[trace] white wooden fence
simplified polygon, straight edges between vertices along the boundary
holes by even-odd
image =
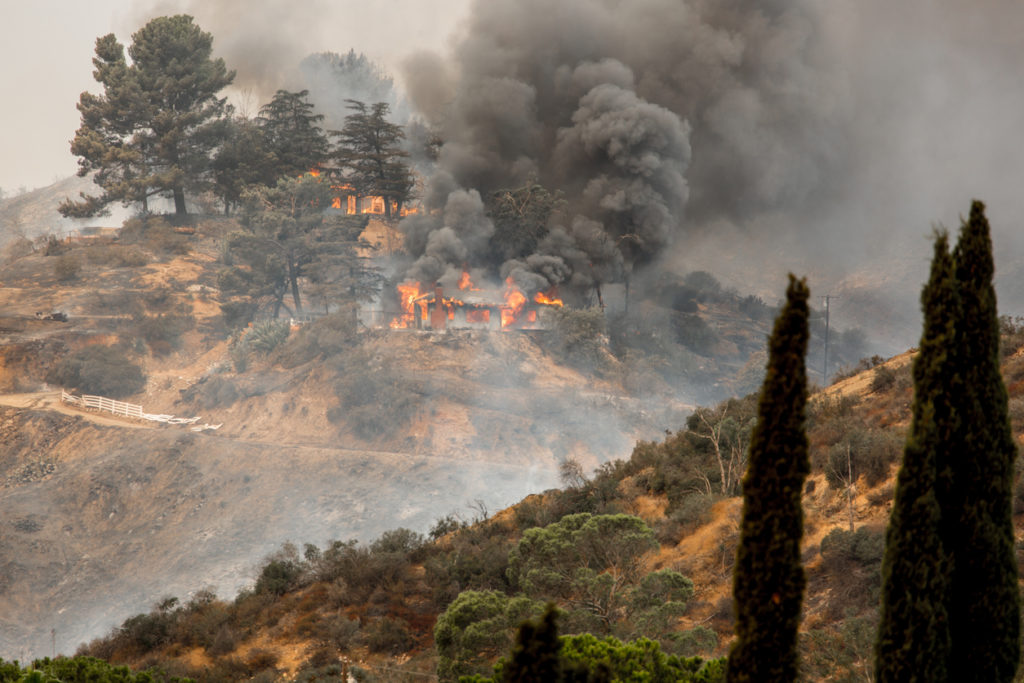
[[[152,414],[144,412],[142,406],[119,401],[100,396],[89,395],[75,396],[61,389],[61,401],[75,406],[95,409],[123,416],[176,425],[193,425],[199,421],[201,417],[181,418],[164,414]],[[221,425],[207,425],[192,428],[199,432],[204,429],[218,429]]]

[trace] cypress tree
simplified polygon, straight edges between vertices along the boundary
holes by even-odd
[[[894,501],[886,538],[882,572],[881,618],[876,649],[876,679],[881,683],[900,681],[940,682],[948,680],[947,663],[950,652],[949,624],[946,607],[950,583],[950,563],[940,535],[941,512],[937,488],[939,463],[948,463],[961,426],[954,401],[962,392],[955,369],[958,344],[956,326],[961,309],[954,279],[954,266],[946,233],[936,235],[930,278],[921,295],[924,320],[920,349],[913,366],[915,394],[912,423],[897,480]]]
[[[769,362],[759,402],[759,418],[751,438],[748,468],[743,481],[744,502],[733,589],[736,614],[736,639],[729,656],[726,680],[759,682],[792,681],[797,678],[797,636],[805,577],[800,561],[800,543],[803,531],[801,497],[804,481],[809,471],[808,444],[804,426],[807,396],[805,358],[808,340],[808,289],[805,281],[791,275],[785,302],[769,340]]]
[[[950,659],[950,679],[957,681],[1012,681],[1019,661],[1020,609],[1012,514],[1013,473],[1016,448],[1008,418],[1008,400],[999,365],[999,326],[993,282],[994,268],[990,232],[982,201],[973,201],[968,220],[963,223],[954,253],[956,281],[962,302],[961,310],[959,371],[963,379],[962,408],[962,451],[948,463],[952,492],[948,519],[946,543],[954,558],[953,586],[949,592],[949,613],[953,649]]]
[[[552,603],[548,603],[544,613],[537,623],[527,620],[520,625],[510,659],[503,672],[502,681],[529,683],[561,680],[561,669],[562,663],[560,657],[561,643],[558,636],[557,619],[557,610]]]

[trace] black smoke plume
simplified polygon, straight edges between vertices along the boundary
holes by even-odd
[[[498,1],[474,2],[468,24],[448,63],[434,55],[417,54],[405,61],[405,80],[413,105],[443,142],[422,196],[428,215],[407,219],[403,226],[416,261],[408,277],[429,280],[447,270],[484,262],[494,230],[482,207],[472,220],[459,211],[459,225],[452,224],[451,203],[536,181],[563,194],[567,203],[533,253],[518,254],[494,274],[513,278],[523,289],[536,290],[556,285],[587,287],[629,279],[634,269],[654,260],[695,222],[802,201],[835,161],[823,131],[835,117],[820,104],[831,88],[807,63],[817,49],[814,14],[797,2],[626,0]]]

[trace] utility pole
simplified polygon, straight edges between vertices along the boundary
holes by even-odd
[[[828,349],[829,345],[830,319],[830,301],[841,297],[827,294],[822,297],[825,303],[825,320],[826,326],[825,330],[824,345],[823,376],[823,386],[827,386],[828,376]]]

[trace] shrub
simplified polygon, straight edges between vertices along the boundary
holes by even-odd
[[[880,564],[884,550],[884,532],[880,529],[864,526],[860,526],[853,532],[837,527],[824,537],[820,545],[820,553],[827,565],[835,569],[841,570],[850,563],[854,563],[864,566]]]
[[[255,323],[247,336],[247,341],[251,349],[260,354],[266,355],[285,342],[290,334],[290,326],[288,321],[267,319]]]
[[[871,392],[880,392],[885,391],[894,386],[897,380],[897,374],[893,369],[887,366],[882,365],[875,368],[872,375]]]
[[[69,242],[58,238],[54,235],[49,235],[41,236],[36,239],[36,249],[42,252],[44,256],[55,256],[70,250]]]
[[[457,517],[453,513],[438,519],[429,531],[428,536],[430,540],[435,541],[449,534],[466,528],[468,524]],[[524,504],[520,504],[516,509],[517,515],[519,514],[519,509]]]
[[[149,263],[149,258],[138,246],[127,246],[111,244],[98,244],[90,247],[86,253],[87,260],[93,264],[114,267],[140,267]]]
[[[255,586],[255,593],[267,593],[275,595],[282,595],[296,586],[302,573],[302,568],[297,561],[289,558],[280,557],[269,560],[263,567]]]
[[[135,322],[138,333],[146,342],[154,355],[165,355],[180,347],[181,336],[196,325],[194,316],[182,314],[161,314],[154,316],[136,315]]]
[[[186,235],[178,233],[164,218],[156,216],[146,216],[129,219],[125,222],[120,232],[120,240],[127,244],[139,244],[148,248],[159,254],[181,255],[189,253],[190,249],[188,239]]]
[[[672,323],[677,342],[697,354],[708,356],[712,354],[717,340],[716,334],[706,322],[697,314],[680,313],[672,317]]]
[[[62,253],[58,256],[54,266],[54,273],[59,282],[69,282],[77,279],[81,269],[81,262],[77,255],[73,253]]]
[[[280,363],[287,368],[291,368],[319,358],[328,358],[351,348],[359,330],[356,318],[351,308],[333,313],[302,327],[297,334],[289,338],[282,348],[280,354]]]
[[[254,303],[246,301],[228,301],[220,304],[222,318],[225,326],[230,329],[236,329],[244,327],[252,320],[255,314],[257,307]]]
[[[183,394],[184,401],[194,401],[196,406],[201,410],[208,410],[221,407],[226,407],[231,405],[240,398],[241,394],[232,380],[219,376],[211,376],[203,379],[189,387]]]
[[[75,352],[64,358],[50,370],[46,377],[47,382],[88,394],[96,394],[116,398],[127,396],[137,393],[145,387],[146,379],[141,367],[135,364],[117,347],[94,345]]]
[[[233,652],[236,648],[239,640],[239,636],[228,624],[223,624],[217,631],[209,645],[208,650],[211,655],[221,656]]]
[[[707,301],[716,301],[721,298],[723,287],[716,277],[706,271],[692,271],[685,276],[683,280],[684,284],[689,288],[695,291],[697,300],[702,302]]]
[[[373,623],[366,631],[365,636],[367,646],[371,652],[380,653],[384,652],[394,655],[406,652],[415,645],[415,640],[409,630],[408,625],[404,620],[389,617],[385,617]]]
[[[544,311],[545,318],[551,326],[552,334],[551,351],[560,357],[568,364],[579,369],[592,370],[601,370],[607,357],[606,324],[604,313],[599,307],[585,309],[551,308]]]
[[[334,390],[340,405],[328,410],[327,417],[332,422],[346,422],[358,437],[369,440],[392,435],[404,428],[416,414],[420,407],[423,396],[421,387],[396,370],[373,359],[367,353],[358,353],[349,357],[339,380],[335,383]]]
[[[848,431],[844,440],[834,444],[830,447],[825,468],[825,475],[830,487],[838,490],[847,485],[848,471],[852,471],[854,482],[862,475],[869,486],[875,486],[887,477],[891,466],[900,457],[903,441],[897,434],[887,430],[853,427]],[[849,451],[849,466],[846,460]]]
[[[665,639],[665,649],[667,653],[687,657],[711,654],[718,645],[718,638],[716,632],[710,629],[699,625],[692,629],[668,634]]]
[[[370,549],[372,553],[397,553],[411,556],[423,547],[425,540],[421,534],[405,528],[398,528],[383,533],[378,539],[371,544]]]

